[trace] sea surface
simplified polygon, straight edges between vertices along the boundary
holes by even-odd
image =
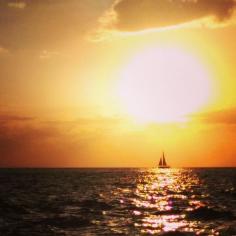
[[[39,236],[64,235],[68,236],[87,235],[198,235],[236,235],[236,168],[204,168],[200,169],[0,169],[0,236],[10,235],[15,236]]]

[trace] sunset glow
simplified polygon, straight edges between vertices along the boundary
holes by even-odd
[[[33,1],[27,0],[16,1],[10,0],[0,0],[0,167],[155,167],[163,150],[168,154],[168,165],[173,167],[192,166],[236,166],[236,71],[235,67],[236,55],[236,5],[234,0],[174,0],[104,0],[100,1],[84,0]]]

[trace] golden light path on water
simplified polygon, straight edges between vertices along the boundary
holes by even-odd
[[[138,198],[134,200],[134,204],[139,208],[149,208],[156,209],[162,213],[170,211],[172,207],[171,201],[167,197],[168,193],[171,192],[177,193],[180,192],[181,188],[186,188],[186,186],[182,187],[178,184],[178,179],[176,174],[176,170],[166,169],[164,170],[156,170],[156,178],[151,178],[154,176],[146,176],[145,180],[146,184],[139,184],[136,191]],[[176,230],[180,227],[183,227],[187,225],[183,220],[186,215],[156,215],[144,216],[141,224],[136,223],[135,226],[144,228],[140,231],[143,233],[158,233],[162,231],[172,231]],[[180,198],[184,199],[186,197],[183,195],[179,195]],[[158,194],[154,193],[158,192]]]
[[[196,197],[196,192],[201,184],[200,178],[189,170],[179,169],[153,169],[144,173],[142,171],[138,179],[134,195],[131,199],[131,204],[133,205],[134,209],[132,213],[134,217],[134,225],[136,229],[139,229],[139,232],[146,234],[155,234],[172,231],[178,231],[191,233],[191,232],[197,235],[208,232],[208,231],[201,228],[199,222],[195,220],[190,220],[186,218],[186,214],[201,207],[205,207],[207,205],[201,200],[208,196],[204,195],[204,191],[201,191],[200,195]],[[121,190],[126,197],[133,191],[127,188],[126,187]],[[218,232],[211,229],[209,235],[218,235]],[[122,205],[128,199],[119,201]]]

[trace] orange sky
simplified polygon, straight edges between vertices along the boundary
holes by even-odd
[[[236,52],[235,2],[231,0],[170,1],[166,0],[103,0],[99,1],[87,0],[29,1],[0,0],[0,167],[144,167],[152,167],[156,165],[163,149],[171,166],[236,166],[236,72],[235,68]]]

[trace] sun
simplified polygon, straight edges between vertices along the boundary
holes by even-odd
[[[181,48],[169,47],[152,47],[141,52],[134,56],[122,69],[119,77],[117,89],[118,95],[123,106],[128,114],[140,122],[173,122],[186,121],[188,115],[202,108],[208,103],[211,93],[211,76],[205,65],[195,56],[189,52]]]

